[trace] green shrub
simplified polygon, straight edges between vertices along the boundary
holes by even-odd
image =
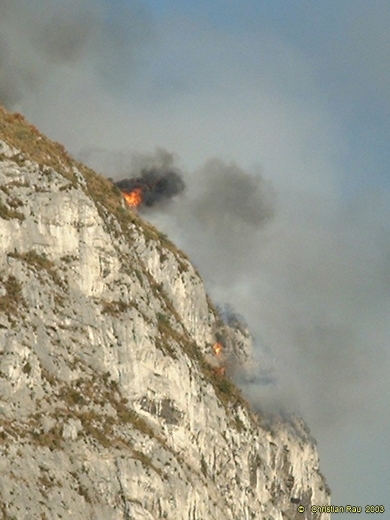
[[[3,282],[6,294],[0,297],[0,311],[5,312],[9,316],[18,314],[18,307],[21,305],[25,305],[25,301],[22,295],[22,288],[20,283],[15,277],[11,275],[7,280]]]
[[[102,309],[103,314],[108,314],[112,316],[118,316],[125,311],[131,306],[122,301],[103,301],[102,306],[103,304],[103,311]]]
[[[56,284],[63,287],[63,282],[57,273],[54,268],[55,266],[54,262],[48,259],[45,254],[40,254],[33,250],[27,252],[22,254],[16,251],[8,254],[8,256],[21,260],[36,268],[38,271],[45,270],[51,277]]]
[[[6,220],[15,219],[24,220],[25,218],[24,214],[19,212],[12,209],[10,209],[1,202],[0,203],[0,218],[2,218]]]

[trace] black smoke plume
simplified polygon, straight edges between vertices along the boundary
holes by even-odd
[[[165,203],[175,196],[183,192],[185,188],[185,184],[181,176],[177,171],[170,169],[167,170],[154,166],[143,169],[140,176],[133,178],[126,178],[115,183],[118,188],[123,192],[129,193],[137,189],[142,189],[142,202],[140,206],[152,207],[158,204]]]

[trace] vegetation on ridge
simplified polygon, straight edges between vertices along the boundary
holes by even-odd
[[[37,163],[41,168],[42,173],[49,173],[52,169],[71,181],[72,186],[79,185],[92,198],[105,224],[110,226],[110,216],[113,215],[121,228],[121,236],[125,236],[128,240],[132,240],[132,230],[134,226],[139,227],[147,240],[154,241],[163,261],[166,257],[165,249],[175,254],[179,265],[180,272],[184,272],[187,268],[188,259],[166,236],[150,224],[144,221],[132,210],[125,205],[121,192],[112,182],[85,165],[78,162],[71,157],[62,144],[52,141],[31,124],[19,113],[10,113],[0,106],[0,138],[21,152],[10,158],[21,166],[29,159]],[[235,403],[247,404],[236,386],[227,376],[216,375],[203,357],[199,349],[185,333],[179,332],[171,325],[169,315],[180,324],[180,318],[163,289],[145,269],[150,286],[156,297],[165,304],[165,312],[158,315],[158,328],[160,335],[157,345],[166,355],[176,358],[176,352],[173,344],[180,346],[199,366],[206,380],[211,382],[219,398],[224,405]],[[39,270],[45,270],[57,284],[61,281],[55,271],[53,262],[33,251],[22,254],[15,252],[8,255],[25,262]],[[103,301],[103,313],[116,317],[127,310],[129,304],[119,301]],[[0,218],[24,218],[23,215],[0,204]],[[7,311],[12,313],[16,312],[16,305],[22,303],[20,293],[12,292],[14,302]],[[10,298],[9,292],[0,299],[0,310]],[[80,183],[76,174],[79,170],[86,183]],[[208,303],[214,315],[219,315],[209,299]],[[110,232],[117,234],[117,229],[112,225]]]

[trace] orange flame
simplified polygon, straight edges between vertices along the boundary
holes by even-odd
[[[223,347],[221,343],[218,342],[214,344],[213,348],[216,355],[218,356],[222,353]]]
[[[130,192],[123,192],[123,195],[125,199],[129,206],[136,207],[138,207],[142,202],[142,188],[136,188]]]
[[[222,367],[217,367],[213,368],[213,372],[215,376],[220,377],[224,377],[226,374],[226,367],[224,366],[220,366]]]

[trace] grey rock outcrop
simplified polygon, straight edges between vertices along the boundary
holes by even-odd
[[[126,207],[119,192],[110,182],[72,160],[61,146],[51,142],[20,117],[0,110],[0,511],[5,519],[31,520],[42,519],[224,520],[329,518],[327,514],[312,515],[310,504],[329,504],[329,493],[320,471],[316,446],[300,419],[265,421],[252,412],[236,387],[220,370],[227,360],[246,369],[250,355],[250,337],[243,331],[222,323],[207,296],[201,279],[187,258],[161,234]],[[221,337],[226,339],[221,358],[212,348]],[[305,514],[297,513],[298,504],[306,507]]]

